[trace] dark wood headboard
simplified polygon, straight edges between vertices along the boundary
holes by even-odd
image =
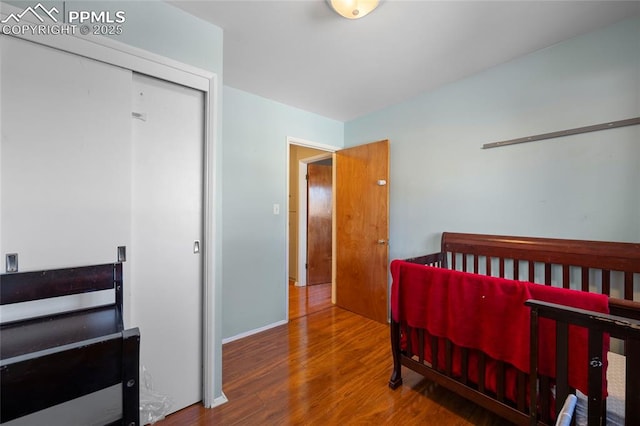
[[[457,233],[444,232],[442,236],[442,251],[503,258],[517,259],[561,265],[566,265],[640,273],[640,243],[631,243],[545,238]]]
[[[117,264],[94,265],[75,268],[59,269],[53,269],[45,271],[21,272],[10,274],[0,275],[0,305],[4,305],[54,297],[111,289],[122,283],[122,264]]]
[[[529,281],[534,281],[534,263],[544,263],[544,284],[550,285],[552,281],[552,266],[556,265],[562,268],[562,286],[568,288],[573,268],[581,268],[582,291],[589,291],[589,269],[601,270],[601,292],[610,296],[611,271],[621,271],[624,275],[624,299],[633,301],[634,291],[634,274],[640,274],[640,243],[630,243],[561,239],[457,233],[444,232],[441,244],[444,263],[453,269],[460,269],[478,274],[480,257],[484,257],[484,269],[491,275],[492,259],[498,259],[499,270],[494,275],[505,277],[505,260],[512,260],[512,276],[518,277],[521,261],[528,263]]]
[[[115,263],[62,269],[55,269],[43,271],[13,273],[0,275],[0,305],[4,305],[62,296],[84,293],[103,290],[115,289],[116,295],[115,303],[122,309],[122,263]]]

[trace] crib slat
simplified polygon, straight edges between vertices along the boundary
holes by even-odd
[[[514,259],[513,262],[513,279],[515,280],[519,280],[519,262],[521,262],[517,259]]]
[[[485,275],[489,276],[493,275],[491,273],[492,268],[491,261],[491,257],[486,255],[485,260],[486,267],[486,271]]]
[[[533,261],[529,261],[528,264],[528,281],[533,282],[531,283],[535,282],[535,264]]]
[[[584,292],[588,292],[589,290],[589,268],[587,267],[582,267],[581,269],[581,273],[582,291]]]
[[[589,359],[588,380],[588,426],[598,426],[602,423],[600,421],[602,414],[602,378],[603,373],[602,350],[602,343],[603,335],[602,331],[591,328],[588,332],[588,354]]]
[[[626,391],[625,404],[625,425],[628,426],[640,424],[640,365],[637,361],[640,357],[640,341],[636,340],[628,339],[625,344],[626,366],[625,393]]]
[[[624,277],[625,283],[624,298],[627,300],[633,300],[633,273],[631,272],[625,272]]]
[[[551,398],[550,385],[550,381],[548,376],[540,376],[539,384],[540,388],[539,392],[540,394],[540,419],[545,423],[550,423],[550,402]]]
[[[478,390],[483,393],[485,392],[485,383],[486,363],[486,356],[483,352],[479,351],[478,352]]]
[[[551,264],[547,263],[545,263],[544,268],[544,274],[545,276],[544,281],[546,285],[550,286],[551,284]]]
[[[498,401],[504,402],[505,398],[505,364],[501,361],[497,361],[496,370],[496,379],[497,383],[496,396]]]
[[[419,360],[422,364],[423,363],[425,358],[424,353],[424,329],[420,328],[419,330],[418,328],[418,354]]]
[[[473,254],[473,273],[478,273],[479,269],[479,262],[478,255]]]
[[[517,373],[517,396],[518,394],[517,407],[518,411],[525,412],[526,408],[526,373],[519,371]]]
[[[563,268],[562,284],[563,288],[569,289],[570,287],[570,269],[569,265],[564,264],[562,270]]]
[[[445,343],[445,374],[449,377],[453,376],[452,375],[452,344],[450,340],[446,338]]]
[[[456,270],[457,260],[457,253],[455,252],[451,252],[451,268],[452,270]],[[463,258],[464,260],[464,256],[463,254]]]
[[[569,393],[568,372],[569,367],[568,356],[568,323],[559,321],[557,321],[556,324],[556,402],[556,415],[558,415],[562,407],[560,402],[565,401]]]
[[[468,382],[468,369],[469,351],[466,347],[462,347],[461,350],[461,382],[466,385]]]
[[[499,277],[504,278],[505,274],[505,259],[502,257],[500,257],[499,260]],[[516,278],[511,278],[514,279],[518,279]]]
[[[602,270],[602,294],[608,295],[609,297],[610,293],[610,270]]]
[[[432,336],[430,340],[431,344],[431,352],[432,364],[432,368],[436,370],[439,370],[438,343],[438,338],[434,336]]]

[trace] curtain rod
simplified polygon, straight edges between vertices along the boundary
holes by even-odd
[[[492,148],[529,142],[578,134],[596,131],[622,127],[640,124],[640,117],[633,118],[594,125],[575,128],[571,129],[536,135],[514,139],[484,144],[481,149]]]

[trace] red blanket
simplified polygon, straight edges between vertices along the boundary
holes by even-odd
[[[455,345],[480,350],[495,359],[507,362],[523,372],[529,372],[529,308],[523,305],[525,300],[534,299],[608,313],[608,300],[606,296],[516,281],[425,266],[394,260],[391,265],[393,280],[391,302],[393,319],[413,327],[426,329],[431,335],[451,340]],[[587,358],[586,331],[573,327],[570,331],[570,363],[583,366],[585,368],[570,368],[570,385],[587,393]],[[555,332],[548,332],[555,327],[551,321],[546,321],[541,324],[541,356],[540,373],[555,377]]]

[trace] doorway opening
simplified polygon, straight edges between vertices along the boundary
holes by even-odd
[[[325,151],[326,158],[333,158],[333,174],[332,179],[333,191],[331,302],[338,306],[379,322],[388,322],[389,199],[389,140],[383,140],[342,149],[295,140],[287,138],[287,167],[291,165],[291,145],[299,145]],[[295,215],[299,221],[293,232],[298,231],[298,260],[291,265],[297,264],[295,281],[300,286],[307,276],[301,272],[302,259],[305,255],[300,239],[307,235],[302,223],[307,213],[297,210]],[[289,271],[289,256],[297,252],[290,250],[289,227],[286,232],[286,263],[285,270]],[[303,170],[309,163],[324,159],[320,157],[309,157],[299,161]],[[287,191],[290,197],[295,197],[296,191],[290,191],[292,174],[287,168]],[[287,210],[287,220],[291,226],[289,209],[296,204],[290,201]],[[304,198],[299,196],[297,205],[301,206]],[[288,302],[289,288],[286,284],[286,293]],[[289,319],[288,308],[285,316]]]
[[[333,243],[335,236],[333,221],[333,197],[334,175],[332,167],[330,173],[328,189],[331,193],[329,201],[331,214],[328,220],[328,227],[323,233],[329,232],[329,255],[325,254],[325,268],[328,255],[329,265],[329,278],[319,279],[325,282],[315,286],[308,286],[308,252],[307,242],[308,226],[308,198],[306,177],[309,171],[309,164],[315,164],[324,167],[333,162],[333,154],[338,148],[301,140],[288,139],[287,156],[288,178],[287,182],[288,196],[287,220],[288,224],[287,234],[287,265],[288,281],[286,299],[288,303],[287,318],[289,320],[323,309],[331,305],[333,292]],[[327,219],[323,218],[322,223],[327,227]]]

